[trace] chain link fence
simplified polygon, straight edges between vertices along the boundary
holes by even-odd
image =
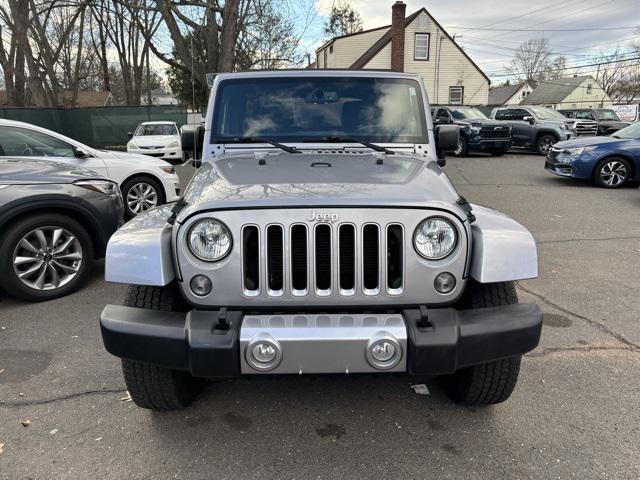
[[[60,108],[0,108],[0,118],[24,122],[52,130],[95,148],[105,148],[124,147],[129,139],[128,132],[133,132],[140,123],[148,121],[175,121],[179,127],[187,123],[187,108],[180,106],[113,106],[111,107]]]

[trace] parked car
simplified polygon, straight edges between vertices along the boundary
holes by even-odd
[[[175,122],[155,121],[141,123],[134,132],[130,133],[131,138],[127,145],[127,152],[133,153],[142,154],[158,158],[174,163],[181,162],[183,157],[180,141],[181,138],[178,126]]]
[[[640,122],[637,122],[607,137],[600,137],[584,138],[561,142],[553,146],[548,155],[545,165],[546,170],[557,175],[592,181],[598,186],[606,188],[618,188],[630,182],[640,181]]]
[[[512,130],[512,145],[532,150],[546,156],[551,146],[559,141],[567,140],[575,136],[595,136],[597,132],[597,122],[587,120],[573,120],[569,119],[557,111],[549,108],[534,106],[519,106],[495,108],[492,112],[491,119],[511,122]]]
[[[2,236],[0,247],[0,286],[10,295],[30,301],[42,301],[67,295],[81,286],[90,270],[93,260],[104,256],[108,239],[122,222],[124,208],[121,194],[117,184],[91,171],[81,168],[48,161],[0,158],[0,229]]]
[[[511,146],[511,127],[508,123],[491,120],[477,108],[464,106],[443,106],[433,109],[433,122],[438,125],[451,124],[461,126],[457,148],[452,153],[457,156],[465,156],[469,152],[485,152],[495,156],[500,156],[507,152]]]
[[[502,213],[466,202],[455,190],[443,170],[443,152],[456,147],[459,127],[445,124],[433,129],[424,83],[419,75],[368,70],[261,71],[216,74],[209,103],[202,155],[203,161],[175,208],[160,207],[133,219],[110,239],[105,266],[106,281],[130,284],[124,305],[107,305],[100,318],[105,349],[122,359],[124,378],[134,403],[155,410],[182,409],[195,399],[203,377],[228,378],[252,374],[405,373],[416,375],[440,375],[445,390],[457,403],[483,405],[506,401],[516,384],[522,355],[538,345],[543,317],[536,304],[518,304],[514,280],[537,277],[536,241],[526,229]]]
[[[0,157],[25,158],[59,162],[92,170],[115,182],[120,186],[125,202],[125,217],[129,218],[152,207],[177,200],[180,192],[178,179],[173,166],[164,161],[142,155],[94,149],[81,143],[57,133],[37,126],[21,122],[0,119]]]
[[[568,118],[577,119],[596,120],[598,127],[597,135],[609,135],[625,127],[630,125],[630,123],[621,121],[616,112],[611,109],[564,109],[562,110],[557,110]]]

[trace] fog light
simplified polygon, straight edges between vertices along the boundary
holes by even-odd
[[[207,276],[203,275],[196,275],[191,279],[190,283],[190,287],[193,293],[198,296],[206,296],[211,292],[212,288],[212,282]]]
[[[456,281],[454,275],[448,272],[443,272],[436,276],[434,283],[434,286],[437,291],[442,294],[446,294],[450,293],[454,289],[456,285]]]
[[[400,361],[402,357],[402,350],[400,345],[396,339],[391,335],[387,333],[380,333],[370,340],[368,343],[365,354],[367,360],[370,365],[377,369],[384,370],[390,369],[396,366]]]
[[[280,363],[282,359],[282,351],[279,343],[268,334],[257,335],[251,342],[250,340],[245,349],[245,358],[248,364],[254,369],[260,371],[268,371],[277,367]]]

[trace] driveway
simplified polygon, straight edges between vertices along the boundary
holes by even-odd
[[[612,192],[554,177],[542,171],[543,158],[532,155],[507,155],[503,157],[450,158],[446,170],[462,195],[471,201],[499,209],[528,227],[539,241],[540,279],[519,283],[520,300],[538,302],[546,314],[540,347],[525,357],[518,386],[509,402],[490,408],[461,408],[450,404],[434,382],[426,380],[429,395],[416,394],[410,386],[425,380],[399,376],[337,376],[245,379],[211,384],[192,407],[180,413],[158,414],[137,408],[127,397],[118,360],[103,351],[97,319],[105,303],[121,303],[126,287],[102,282],[103,264],[98,264],[88,287],[68,297],[42,304],[27,304],[3,297],[0,302],[0,445],[0,478],[138,479],[191,478],[570,478],[640,478],[640,234],[640,190],[631,188]],[[178,167],[184,181],[189,175],[190,167]]]

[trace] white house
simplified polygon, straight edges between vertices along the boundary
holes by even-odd
[[[535,87],[531,82],[521,82],[521,83],[490,88],[489,93],[488,106],[518,105],[529,95],[534,91]]]
[[[392,24],[348,35],[333,38],[321,46],[316,52],[315,68],[366,69],[388,69],[419,74],[423,77],[431,104],[487,105],[490,80],[468,55],[430,14],[424,7],[407,17],[405,4],[398,0],[392,7]]]
[[[519,103],[525,105],[535,105],[558,109],[587,108],[597,108],[608,107],[612,105],[611,99],[592,75],[585,75],[549,80],[539,81],[536,89]]]

